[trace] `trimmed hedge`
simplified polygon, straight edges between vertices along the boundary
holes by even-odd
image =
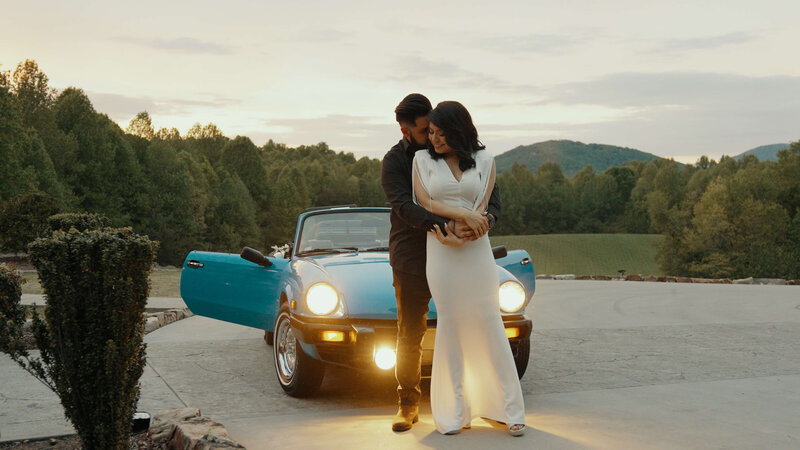
[[[59,396],[67,417],[76,429],[86,449],[127,449],[134,411],[139,397],[139,380],[145,364],[144,325],[143,319],[149,288],[148,280],[158,245],[146,237],[135,234],[128,228],[79,231],[73,228],[69,231],[56,231],[51,237],[38,239],[29,246],[30,259],[39,272],[40,281],[48,299],[44,322],[34,316],[33,331],[41,353],[42,373],[48,378],[52,388]]]
[[[26,314],[25,309],[21,304],[21,286],[25,281],[13,267],[0,263],[0,352],[7,353],[15,360],[19,359],[23,355],[27,356],[22,340],[22,331]]]
[[[37,238],[49,235],[50,231],[47,221],[49,217],[59,212],[60,208],[53,198],[48,195],[39,193],[29,193],[13,197],[0,205],[0,249],[15,253],[19,253],[25,250],[28,244]]]
[[[105,228],[111,226],[111,221],[105,216],[101,214],[87,213],[64,213],[55,215],[48,217],[48,223],[53,232],[61,230],[66,232],[73,228],[79,231],[94,230]]]

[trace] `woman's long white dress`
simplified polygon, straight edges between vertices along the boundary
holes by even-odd
[[[487,235],[456,248],[441,244],[433,233],[429,233],[427,240],[426,275],[437,312],[437,322],[431,384],[431,407],[437,431],[444,433],[459,430],[476,417],[485,417],[510,424],[525,424],[525,413],[522,393],[515,365],[499,310],[498,274]],[[413,172],[431,198],[453,206],[475,209],[481,204],[487,191],[494,164],[492,156],[485,150],[476,152],[475,156],[477,167],[464,172],[459,182],[443,159],[433,160],[425,149],[415,154]]]

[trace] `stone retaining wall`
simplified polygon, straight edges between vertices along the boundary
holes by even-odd
[[[622,277],[615,277],[600,275],[586,276],[588,275],[577,276],[573,274],[563,274],[553,275],[543,274],[535,276],[537,280],[599,280],[608,281],[612,280],[621,281],[669,282],[686,283],[713,284],[741,284],[764,285],[800,285],[800,280],[790,280],[770,278],[755,278],[751,277],[742,279],[731,280],[726,278],[716,279],[685,277],[663,276],[658,277],[654,276],[629,275]]]

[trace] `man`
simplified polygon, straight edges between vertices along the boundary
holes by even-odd
[[[419,386],[421,377],[421,343],[427,328],[428,305],[431,297],[426,278],[425,266],[426,258],[426,232],[433,230],[434,225],[465,239],[475,239],[472,232],[463,222],[457,222],[432,214],[412,201],[412,163],[415,151],[427,148],[429,126],[428,115],[432,109],[430,101],[422,94],[410,94],[401,101],[395,112],[403,137],[384,157],[382,163],[382,187],[391,206],[390,258],[398,310],[398,320],[396,377],[398,381],[399,409],[392,423],[393,431],[408,431],[418,420],[418,408],[421,391]],[[500,213],[499,191],[495,185],[489,201],[487,219],[491,229]]]

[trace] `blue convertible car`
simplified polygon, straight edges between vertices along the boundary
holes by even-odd
[[[328,207],[307,211],[299,216],[293,244],[267,257],[246,246],[241,255],[193,251],[185,259],[181,280],[181,295],[191,311],[195,314],[266,330],[265,340],[272,345],[277,377],[283,389],[290,395],[299,397],[311,395],[317,391],[324,376],[326,364],[337,364],[361,369],[388,370],[394,366],[397,314],[388,249],[390,208]],[[506,251],[502,246],[494,250],[499,276],[500,309],[520,378],[527,367],[530,348],[531,321],[525,316],[525,309],[531,300],[535,287],[535,278],[531,258],[525,250]],[[436,328],[436,306],[431,301],[427,333],[423,341],[423,374],[429,376]]]

